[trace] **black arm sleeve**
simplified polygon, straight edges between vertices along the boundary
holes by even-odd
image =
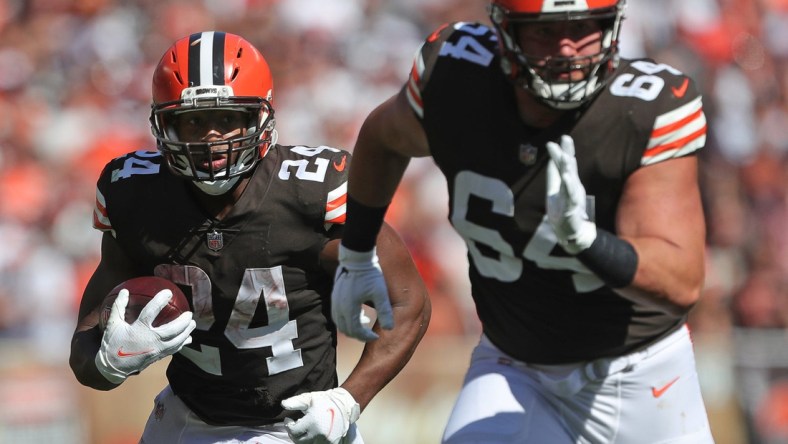
[[[633,281],[638,265],[638,256],[632,245],[628,242],[607,231],[597,228],[597,237],[589,248],[579,253],[576,257],[607,284],[613,288],[620,288],[628,286]]]
[[[347,202],[347,217],[341,242],[343,246],[351,250],[361,252],[366,252],[372,250],[374,246],[379,232],[383,223],[388,206],[377,208],[370,207],[362,204],[348,195]]]

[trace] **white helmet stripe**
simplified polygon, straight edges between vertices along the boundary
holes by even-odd
[[[200,60],[199,85],[213,85],[213,48],[214,32],[210,32],[203,32],[200,42]]]
[[[225,33],[209,31],[191,35],[189,43],[188,79],[191,87],[198,86],[221,85],[225,85],[224,72],[224,55]]]

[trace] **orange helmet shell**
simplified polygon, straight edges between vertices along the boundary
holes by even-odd
[[[540,14],[551,13],[574,12],[587,12],[599,9],[615,8],[621,0],[577,0],[571,1],[549,0],[493,0],[492,3],[496,4],[514,14]]]
[[[183,92],[186,88],[202,86],[231,86],[233,96],[254,96],[261,97],[272,102],[273,80],[268,64],[262,55],[253,45],[243,38],[234,34],[219,32],[194,33],[177,41],[163,55],[154,73],[152,89],[154,105],[184,99]],[[204,44],[203,39],[211,38],[211,45]]]
[[[269,67],[261,53],[248,41],[237,35],[214,31],[196,33],[175,42],[163,55],[154,72],[152,86],[153,101],[150,120],[152,132],[171,171],[179,176],[206,183],[225,183],[250,171],[265,154],[276,137],[272,102],[273,82]],[[239,135],[217,141],[206,142],[180,141],[173,124],[176,114],[197,110],[229,110],[246,112],[248,123]],[[212,161],[208,169],[197,168],[199,158],[227,157],[226,167],[219,171],[214,170]],[[219,188],[223,192],[228,188]]]

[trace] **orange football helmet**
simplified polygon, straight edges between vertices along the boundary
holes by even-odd
[[[165,52],[154,71],[152,87],[153,102],[150,120],[153,134],[170,170],[176,175],[196,181],[200,188],[212,194],[224,193],[237,182],[239,176],[251,170],[264,155],[276,137],[273,105],[273,80],[266,60],[254,46],[242,37],[228,33],[211,31],[192,34],[177,41]],[[177,114],[196,110],[228,110],[245,112],[248,118],[245,132],[227,139],[215,142],[180,141],[173,125]],[[208,168],[198,169],[195,159],[226,156],[225,167],[215,171],[212,163],[208,161]]]
[[[501,61],[503,70],[512,80],[551,107],[559,109],[574,109],[589,100],[604,87],[608,76],[618,64],[618,39],[621,23],[624,17],[625,0],[492,0],[489,9],[491,21],[496,29],[502,54]],[[602,29],[602,48],[599,54],[583,57],[537,57],[524,53],[518,45],[516,26],[529,23],[574,20],[598,20]],[[558,74],[574,69],[583,69],[586,77],[580,81],[554,81]],[[546,72],[553,75],[547,76],[540,74]]]

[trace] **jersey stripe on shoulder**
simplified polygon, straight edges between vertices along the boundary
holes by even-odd
[[[406,94],[411,107],[420,118],[423,118],[423,105],[419,83],[423,75],[425,66],[421,49],[420,47],[414,58],[414,60],[407,84],[406,90]]]
[[[329,192],[327,196],[326,211],[324,220],[326,229],[328,230],[332,224],[344,224],[346,215],[347,187],[347,181],[345,181],[340,186]]]
[[[101,192],[97,188],[96,195],[95,206],[93,214],[93,226],[94,228],[103,232],[111,231],[114,237],[114,231],[108,216],[105,199]]]
[[[413,62],[405,88],[405,93],[411,107],[418,117],[423,119],[424,113],[422,95],[422,91],[429,79],[430,73],[436,62],[448,37],[454,33],[464,23],[460,22],[453,23],[445,23],[436,28],[422,43],[414,55]]]
[[[684,156],[700,149],[705,145],[707,125],[706,119],[702,109],[702,101],[700,96],[690,102],[676,109],[658,116],[655,121],[654,128],[651,134],[648,145],[641,160],[641,165],[649,165],[671,158]]]

